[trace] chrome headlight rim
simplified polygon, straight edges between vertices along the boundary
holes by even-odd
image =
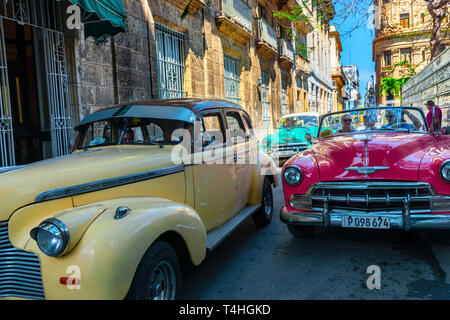
[[[444,169],[445,168],[443,167],[450,166],[450,159],[445,161],[441,164],[441,165],[439,170],[441,178],[445,181],[449,183],[450,183],[450,176],[446,178],[443,173]]]
[[[288,185],[292,186],[296,186],[300,184],[302,182],[303,178],[303,174],[301,168],[296,165],[288,165],[283,171],[283,179]],[[290,169],[294,169],[298,170],[300,177],[297,183],[291,183],[287,180],[285,175],[287,170],[289,170]]]
[[[36,227],[31,230],[30,235],[36,242],[40,250],[45,254],[51,257],[56,257],[60,256],[67,250],[69,243],[70,239],[70,235],[67,226],[61,221],[55,218],[50,218],[41,222],[38,227]],[[53,226],[57,228],[60,234],[60,238],[62,242],[62,246],[59,250],[55,252],[51,252],[45,248],[43,248],[38,240],[38,233],[43,231],[48,232],[48,230],[44,230],[44,228],[49,226]],[[59,236],[54,234],[53,234],[55,236]]]

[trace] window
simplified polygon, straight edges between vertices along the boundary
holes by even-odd
[[[263,127],[267,130],[269,130],[271,119],[269,109],[269,92],[270,76],[268,71],[262,70],[261,73],[261,91],[262,113],[262,117]]]
[[[284,76],[282,79],[281,98],[281,112],[283,117],[287,112],[288,103],[287,100],[288,100],[287,93],[287,80]]]
[[[239,136],[241,141],[245,140],[245,128],[239,113],[237,112],[227,112],[226,118],[228,126],[230,136],[233,142],[237,142]]]
[[[384,54],[384,66],[390,66],[391,64],[391,51],[385,51]]]
[[[156,37],[157,59],[158,75],[159,95],[161,99],[180,98],[185,95],[184,87],[185,61],[184,51],[185,49],[184,45],[185,39],[184,34],[159,24],[155,24]]]
[[[409,28],[409,13],[404,13],[406,14],[400,14],[400,26],[403,28]]]
[[[400,49],[400,57],[401,61],[405,61],[411,62],[411,49],[409,48],[404,48]]]
[[[164,141],[163,131],[158,125],[154,123],[149,123],[151,124],[147,125],[147,130],[149,137],[150,141],[156,142],[160,141]]]
[[[225,53],[224,58],[224,68],[225,90],[225,98],[228,100],[238,104],[240,103],[240,60]]]
[[[223,134],[223,130],[220,113],[209,113],[202,116],[202,126],[201,130],[202,146],[205,147],[213,143],[216,144],[224,144]]]

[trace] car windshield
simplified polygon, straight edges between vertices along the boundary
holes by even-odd
[[[307,127],[318,126],[318,117],[316,116],[309,116],[303,115],[305,116],[297,116],[287,117],[280,120],[279,128],[298,127]]]
[[[116,117],[110,119],[92,122],[87,124],[82,127],[79,133],[80,136],[78,145],[78,149],[84,149],[92,147],[125,144],[150,145],[172,145],[180,143],[182,138],[173,134],[176,129],[186,129],[188,124],[183,121],[175,120],[144,118],[136,118]]]
[[[375,131],[378,132],[426,132],[428,130],[423,113],[420,109],[411,107],[380,107],[376,108],[365,108],[348,110],[336,113],[328,114],[323,117],[318,134],[319,137],[324,137],[345,134],[350,134]]]

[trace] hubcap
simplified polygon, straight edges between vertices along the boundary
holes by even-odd
[[[175,299],[176,287],[176,278],[174,269],[170,263],[166,261],[161,261],[156,267],[153,272],[151,276],[150,287],[150,300],[171,300]]]

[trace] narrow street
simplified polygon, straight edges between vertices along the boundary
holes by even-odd
[[[423,240],[421,233],[415,231],[411,232],[345,229],[320,229],[313,238],[298,239],[293,237],[279,218],[279,211],[283,202],[281,188],[274,189],[275,211],[272,223],[264,229],[256,229],[251,219],[242,224],[237,230],[214,251],[210,253],[200,266],[190,268],[184,275],[181,299],[276,299],[446,299],[450,299],[450,285],[445,282],[445,273],[435,258],[427,241]],[[369,265],[378,265],[381,270],[381,289],[369,290],[366,285],[367,278],[371,275],[365,272]]]

